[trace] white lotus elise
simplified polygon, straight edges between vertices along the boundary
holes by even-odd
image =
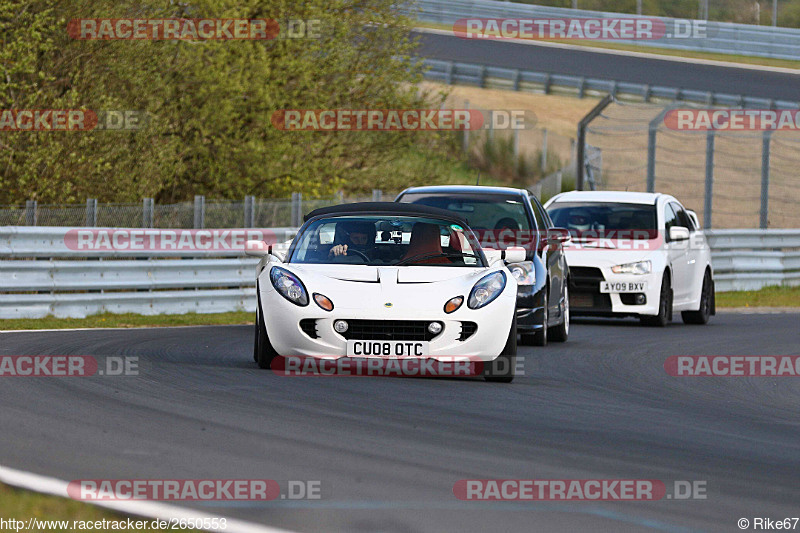
[[[274,356],[294,356],[374,358],[415,358],[453,361],[463,357],[473,361],[503,363],[484,364],[486,380],[508,382],[514,378],[517,340],[515,310],[518,284],[503,262],[524,260],[525,249],[482,250],[464,218],[457,214],[428,206],[380,202],[348,204],[311,211],[287,251],[281,251],[258,242],[248,242],[248,254],[262,256],[257,269],[257,304],[254,358],[261,368],[269,368]]]

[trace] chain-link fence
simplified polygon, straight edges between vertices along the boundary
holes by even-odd
[[[283,227],[299,226],[302,222],[303,215],[317,208],[342,203],[379,200],[392,201],[397,192],[387,193],[376,189],[370,197],[358,197],[304,198],[302,194],[296,193],[289,199],[262,199],[249,196],[241,200],[207,200],[202,196],[196,196],[193,202],[170,204],[157,204],[149,197],[136,204],[104,204],[90,198],[82,205],[66,205],[40,204],[35,201],[27,201],[25,206],[0,206],[0,226],[57,226],[141,228],[174,228],[178,229],[207,228]]]
[[[585,163],[586,173],[585,189],[644,191],[649,190],[673,195],[699,215],[704,227],[723,228],[800,228],[800,215],[796,207],[800,199],[800,176],[796,170],[800,165],[800,130],[763,131],[725,128],[708,131],[691,127],[677,129],[673,120],[677,112],[690,109],[686,104],[664,106],[615,101],[587,126]],[[694,110],[690,116],[697,116],[702,110]]]

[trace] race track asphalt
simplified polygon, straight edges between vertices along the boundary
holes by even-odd
[[[599,53],[594,51],[557,48],[528,43],[523,44],[507,41],[463,39],[452,36],[417,32],[414,36],[419,38],[419,48],[417,52],[422,57],[550,73],[685,89],[714,92],[797,102],[800,98],[800,75],[791,73],[756,70],[675,61],[666,56],[662,59],[647,58],[618,54]]]
[[[737,519],[798,517],[800,496],[800,379],[795,377],[688,378],[667,376],[662,364],[671,355],[800,355],[799,314],[720,314],[706,328],[675,323],[664,329],[642,328],[634,320],[575,322],[568,343],[520,348],[525,373],[508,386],[475,380],[432,379],[283,377],[258,369],[252,360],[252,327],[244,326],[0,333],[0,355],[51,355],[138,356],[139,376],[0,378],[0,465],[64,479],[275,479],[285,488],[288,480],[319,480],[322,487],[321,500],[245,503],[187,504],[209,512],[298,531],[414,532],[517,531],[738,531]],[[675,480],[706,481],[707,499],[640,502],[459,502],[452,493],[456,480],[471,479],[655,479],[665,481],[670,493]]]

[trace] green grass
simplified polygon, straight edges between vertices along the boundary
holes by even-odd
[[[756,291],[745,291],[717,292],[716,297],[716,303],[718,307],[800,307],[800,287],[794,287],[772,286]]]
[[[49,317],[34,319],[0,319],[0,330],[48,329],[91,328],[105,327],[116,328],[189,326],[210,325],[253,324],[254,312],[230,312],[226,313],[200,314],[192,313],[177,315],[162,315],[146,316],[134,314],[100,314],[82,318],[63,318]]]
[[[73,527],[74,521],[126,521],[129,516],[109,511],[99,507],[67,498],[45,495],[34,492],[16,489],[0,483],[0,517],[6,520],[13,519],[20,521],[26,521],[30,519],[68,521],[68,528],[53,528],[48,531],[57,531],[70,532],[79,530]],[[149,527],[152,523],[152,519],[136,517],[129,517],[134,521],[145,521]],[[152,532],[160,530],[147,527],[143,529],[135,529],[136,532]],[[42,528],[29,530],[22,527],[21,531],[40,531],[49,530]],[[100,528],[99,531],[108,531],[112,528]],[[14,531],[14,528],[5,527],[6,530]]]
[[[543,40],[542,41],[613,50],[649,53],[668,56],[729,62],[796,69],[800,69],[800,61],[786,60],[751,56],[689,51],[618,43],[581,40]],[[452,31],[452,25],[418,21],[414,24],[418,27]]]

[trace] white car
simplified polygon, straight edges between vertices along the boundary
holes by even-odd
[[[609,316],[638,316],[645,325],[664,326],[672,320],[673,311],[680,311],[683,321],[690,324],[706,324],[715,311],[714,283],[710,249],[703,233],[698,227],[696,214],[687,210],[672,196],[656,193],[601,191],[573,191],[556,195],[544,205],[555,225],[569,229],[573,239],[565,248],[570,270],[570,294],[572,315]]]
[[[514,378],[517,341],[515,309],[518,283],[502,261],[524,261],[525,249],[513,247],[504,251],[482,250],[465,220],[458,214],[432,207],[386,202],[346,204],[311,211],[285,254],[271,248],[263,249],[258,242],[248,241],[248,254],[262,256],[257,269],[256,339],[253,356],[261,368],[269,368],[274,356],[353,357],[415,357],[452,361],[460,357],[479,362],[498,361],[504,364],[484,364],[486,380],[508,382]]]

